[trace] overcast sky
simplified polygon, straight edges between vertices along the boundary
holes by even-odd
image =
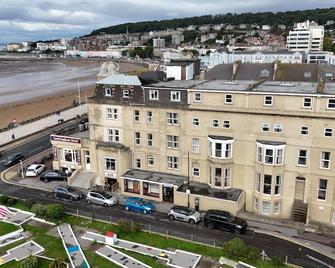
[[[89,33],[94,29],[114,25],[120,23],[193,16],[196,15],[234,13],[265,11],[280,11],[315,8],[322,8],[335,6],[334,0],[192,0],[82,0],[0,0],[0,43],[4,43],[14,41],[49,39],[64,37],[73,37]]]

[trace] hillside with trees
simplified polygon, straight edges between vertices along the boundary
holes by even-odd
[[[89,35],[95,35],[100,33],[117,34],[124,33],[128,30],[130,33],[139,32],[145,32],[163,30],[170,28],[185,27],[192,25],[197,26],[208,24],[217,24],[226,23],[234,25],[255,23],[261,25],[267,24],[273,26],[280,25],[293,26],[294,23],[301,22],[307,20],[313,20],[322,25],[326,24],[328,20],[334,20],[335,16],[335,8],[330,8],[326,9],[319,9],[296,11],[279,12],[275,13],[270,12],[248,13],[234,14],[230,13],[219,15],[208,15],[166,20],[154,21],[149,21],[133,23],[127,23],[103,28],[92,31]],[[330,26],[334,28],[334,25]]]

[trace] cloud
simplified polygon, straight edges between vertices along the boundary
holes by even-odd
[[[47,0],[32,0],[28,1],[24,0],[1,0],[0,17],[0,43],[21,40],[45,39],[57,37],[76,36],[88,33],[95,29],[120,23],[141,21],[146,20],[155,20],[209,14],[221,14],[229,12],[235,13],[265,11],[281,11],[303,9],[330,7],[334,5],[333,0],[297,0],[293,1],[273,0],[191,0],[114,0],[110,1],[102,0],[96,0],[92,1],[84,0],[59,0],[55,1]]]

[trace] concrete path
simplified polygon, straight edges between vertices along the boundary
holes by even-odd
[[[127,268],[151,268],[151,267],[127,255],[109,246],[104,246],[102,247],[96,251],[96,255],[97,254],[122,267]]]
[[[16,261],[20,261],[26,258],[31,255],[36,255],[41,254],[44,250],[45,249],[35,242],[31,240],[12,249],[8,250],[6,255],[0,257],[0,266],[6,263],[14,260]]]
[[[64,224],[57,227],[59,235],[62,239],[63,245],[66,251],[70,261],[73,268],[88,268],[90,267],[86,258],[78,242],[70,225],[66,224]]]
[[[40,131],[44,129],[58,124],[58,119],[64,119],[64,121],[74,118],[78,115],[82,114],[87,112],[87,107],[85,103],[84,105],[75,107],[68,110],[61,112],[60,115],[52,115],[33,122],[28,124],[17,127],[4,132],[0,133],[0,146],[7,143],[12,141],[12,134],[14,134],[16,139],[21,138]]]
[[[145,245],[132,242],[126,240],[118,239],[116,243],[112,246],[114,247],[131,251],[145,255],[157,258],[165,261],[168,266],[179,268],[195,268],[200,260],[201,255],[194,254],[189,252],[178,250],[174,251],[174,252],[166,250]],[[100,243],[105,244],[106,236],[90,232],[86,232],[81,238]]]
[[[0,238],[0,248],[3,247],[4,247],[10,244],[26,238],[26,234],[25,236],[23,229],[19,229],[19,230],[13,232],[2,236]]]

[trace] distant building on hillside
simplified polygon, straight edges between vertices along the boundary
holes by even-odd
[[[281,52],[269,51],[240,51],[230,52],[227,50],[217,50],[217,51],[210,53],[209,67],[213,67],[219,64],[230,64],[236,61],[240,61],[243,63],[272,63],[278,61],[284,63],[303,63],[303,54],[299,52],[289,52],[285,51]]]
[[[163,38],[154,38],[153,41],[153,47],[156,48],[164,48],[165,46],[165,39]]]
[[[319,26],[316,22],[307,20],[306,22],[298,23],[294,29],[290,31],[287,40],[287,48],[291,51],[296,51],[303,52],[307,53],[311,51],[322,51],[323,49],[324,30],[324,26]]]

